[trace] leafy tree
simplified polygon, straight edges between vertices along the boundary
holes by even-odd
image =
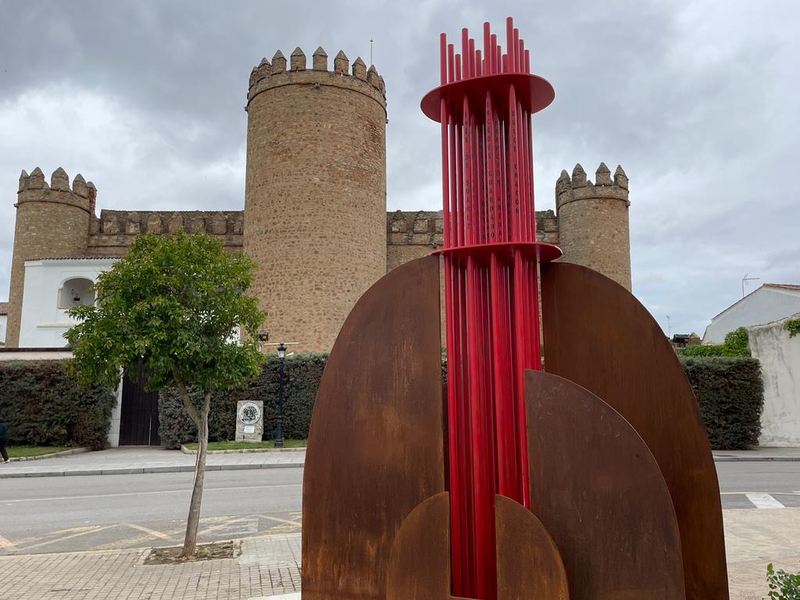
[[[132,245],[129,252],[99,277],[95,286],[97,305],[71,308],[69,314],[81,321],[64,335],[73,347],[73,366],[81,383],[116,384],[121,370],[144,364],[148,387],[155,391],[171,385],[177,389],[185,410],[198,428],[198,448],[193,489],[183,550],[183,556],[192,556],[195,552],[203,488],[208,435],[208,417],[213,392],[242,386],[260,371],[263,359],[257,344],[257,331],[264,318],[255,298],[245,295],[252,278],[253,261],[242,254],[230,256],[220,242],[205,235],[189,235],[181,233],[173,236],[141,235]],[[202,390],[202,400],[195,404],[190,398],[189,387]],[[238,327],[242,329],[242,342],[233,339]]]

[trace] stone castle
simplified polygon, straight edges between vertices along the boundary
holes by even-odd
[[[93,258],[123,255],[139,233],[202,232],[219,238],[230,251],[244,250],[258,263],[251,292],[258,296],[272,340],[297,342],[297,351],[329,351],[347,314],[361,294],[387,271],[438,248],[442,242],[442,213],[433,211],[386,212],[386,87],[378,71],[358,58],[351,64],[343,51],[337,54],[329,71],[327,54],[321,47],[314,52],[310,70],[303,52],[297,48],[287,60],[279,50],[270,61],[263,59],[251,72],[246,108],[248,116],[246,181],[244,211],[144,211],[96,210],[97,188],[78,174],[70,184],[68,174],[59,167],[47,182],[41,169],[21,173],[19,184],[9,298],[6,348],[19,347],[26,261],[55,258]],[[560,245],[565,260],[595,268],[630,289],[630,261],[628,215],[628,178],[619,166],[613,174],[601,163],[593,184],[579,164],[570,176],[564,170],[556,185],[556,214],[552,210],[536,212],[537,238]]]

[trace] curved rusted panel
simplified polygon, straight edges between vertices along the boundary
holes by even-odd
[[[528,600],[533,599],[566,600],[570,598],[565,568],[561,557],[554,541],[538,518],[524,507],[513,500],[501,495],[496,495],[496,521],[498,600]]]
[[[424,501],[404,521],[394,541],[387,569],[387,581],[386,600],[451,600],[450,587],[450,522],[449,493],[442,492]]]
[[[303,484],[302,583],[304,600],[384,599],[386,566],[394,538],[404,519],[420,502],[444,490],[442,391],[440,363],[439,257],[428,257],[408,263],[388,273],[361,297],[343,326],[332,351],[320,385],[310,429]]]
[[[537,518],[525,508],[511,499],[498,495],[496,499],[498,600],[529,600],[533,599],[568,600],[567,583],[564,567],[555,544]],[[430,498],[418,506],[403,523],[395,539],[388,567],[386,600],[465,600],[451,596],[450,553],[450,509],[449,494],[445,492]]]
[[[564,562],[572,600],[639,600],[685,600],[679,530],[669,491],[655,459],[641,438],[626,420],[599,398],[576,384],[551,374],[528,370],[525,375],[529,463],[531,486],[531,509],[553,538]]]
[[[674,351],[657,323],[631,293],[613,281],[588,268],[566,263],[542,264],[542,307],[546,370],[577,383],[600,397],[631,423],[653,453],[668,485],[680,527],[687,598],[691,600],[724,600],[729,598],[719,487],[710,447],[697,403]]]

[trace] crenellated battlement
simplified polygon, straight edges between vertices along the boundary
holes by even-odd
[[[384,106],[386,90],[384,80],[373,64],[368,69],[365,62],[359,57],[351,64],[344,51],[339,51],[334,58],[332,71],[328,71],[328,55],[320,45],[312,55],[311,69],[308,69],[307,56],[300,47],[295,48],[288,60],[279,49],[269,62],[265,56],[252,70],[249,78],[248,103],[259,94],[269,89],[293,84],[319,87],[325,85],[356,90],[362,92],[367,91]]]
[[[60,166],[53,172],[48,182],[41,168],[37,167],[29,174],[23,169],[19,178],[18,197],[18,203],[31,202],[55,202],[77,206],[93,214],[95,206],[97,191],[96,187],[91,181],[87,182],[81,174],[76,175],[71,186],[68,174]]]
[[[88,244],[90,252],[102,254],[112,252],[124,253],[137,235],[145,233],[160,234],[173,234],[181,231],[189,233],[204,233],[221,239],[225,247],[241,250],[244,225],[243,211],[191,211],[109,210],[105,209],[100,212],[100,217],[93,222]]]
[[[612,178],[609,168],[602,161],[596,170],[594,183],[588,179],[585,171],[579,163],[573,169],[572,178],[564,169],[556,183],[556,199],[557,207],[560,208],[564,205],[577,200],[602,199],[615,199],[624,201],[629,205],[628,177],[622,167],[618,165]]]

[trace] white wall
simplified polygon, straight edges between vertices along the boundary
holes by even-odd
[[[0,315],[0,340],[4,345],[6,335],[7,319],[7,315]]]
[[[764,383],[765,404],[761,420],[762,430],[758,445],[768,447],[787,447],[800,446],[800,336],[789,338],[789,332],[783,329],[784,320],[748,329],[750,349],[753,357],[760,361]]]
[[[706,329],[703,339],[703,343],[723,343],[726,334],[741,327],[747,327],[764,324],[779,320],[800,312],[800,293],[791,291],[765,287],[761,287],[738,302],[716,317]]]
[[[66,310],[59,307],[59,291],[65,281],[74,278],[85,278],[94,282],[100,273],[109,269],[116,259],[112,258],[100,258],[98,259],[49,259],[26,261],[19,343],[20,348],[60,348],[67,344],[62,335],[76,322],[66,314]]]

